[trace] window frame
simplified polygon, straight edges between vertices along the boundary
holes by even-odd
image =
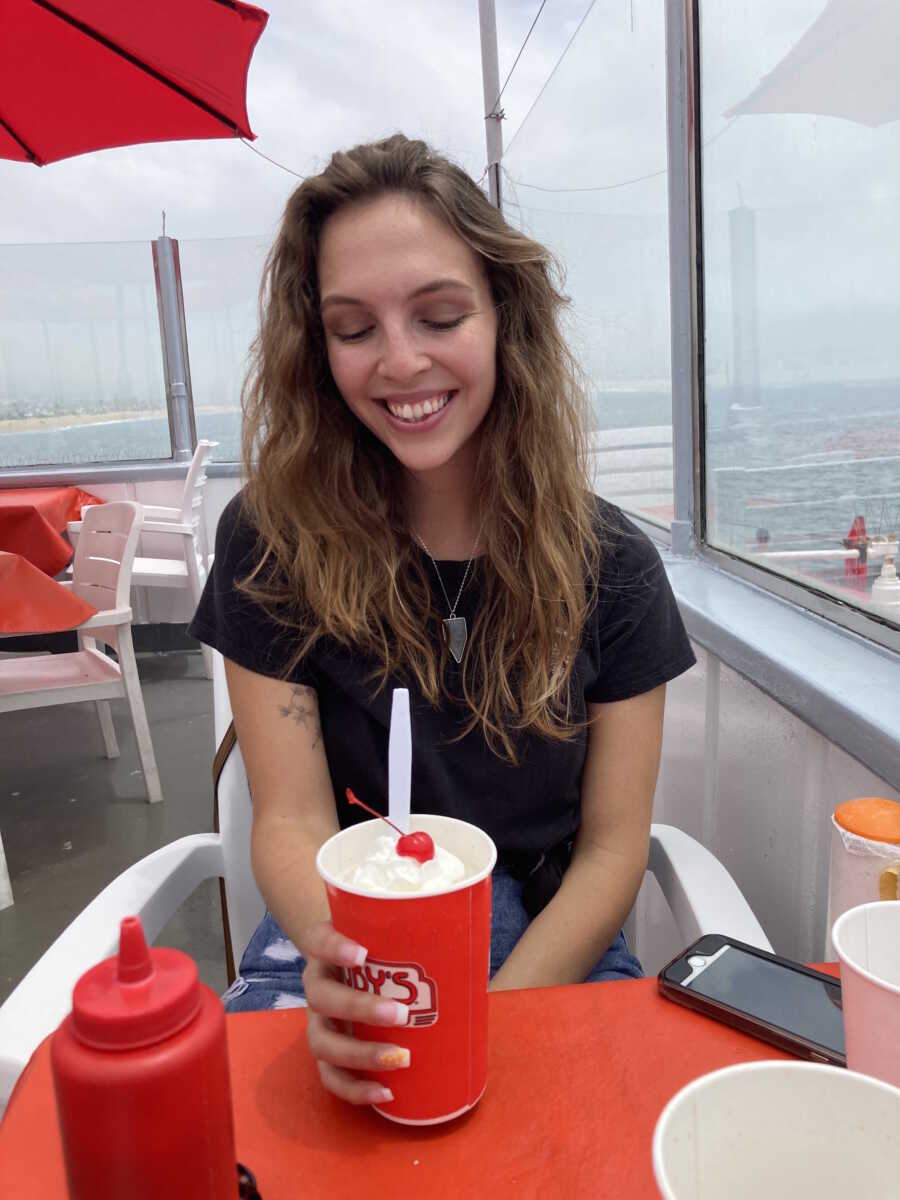
[[[673,431],[674,514],[669,542],[675,554],[695,557],[717,572],[723,572],[772,595],[775,603],[785,600],[817,618],[822,618],[895,653],[900,652],[900,631],[875,614],[869,614],[820,589],[752,563],[731,552],[708,544],[706,522],[707,486],[705,454],[703,213],[702,208],[702,110],[700,86],[700,0],[666,0],[666,64]]]

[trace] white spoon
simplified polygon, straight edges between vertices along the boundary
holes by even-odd
[[[409,832],[411,793],[411,772],[412,750],[409,699],[408,689],[393,689],[392,707],[389,737],[388,770],[388,785],[389,819],[405,834]]]

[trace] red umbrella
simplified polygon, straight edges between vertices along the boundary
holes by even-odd
[[[269,17],[263,10],[236,0],[50,0],[0,0],[0,157],[40,165],[93,150],[146,142],[225,137],[254,138],[247,117],[245,91],[251,55]]]

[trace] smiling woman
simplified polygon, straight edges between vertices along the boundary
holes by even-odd
[[[398,193],[346,208],[333,216],[323,231],[318,256],[319,285],[328,359],[335,384],[350,409],[410,473],[410,522],[443,558],[464,557],[476,535],[478,518],[465,499],[474,472],[479,430],[494,396],[497,319],[484,268],[469,247],[419,201]],[[428,497],[438,485],[445,496],[458,496],[460,542],[444,502],[440,512],[428,511]]]
[[[353,1019],[386,1027],[406,1021],[406,1011],[344,986],[341,968],[362,962],[366,950],[334,932],[314,865],[316,851],[336,830],[359,820],[346,791],[385,807],[391,687],[409,688],[414,740],[412,810],[469,821],[491,836],[500,853],[492,881],[491,987],[509,988],[633,977],[641,971],[619,931],[645,872],[666,683],[694,661],[655,548],[618,510],[591,494],[587,467],[585,401],[558,324],[562,305],[549,252],[509,226],[465,173],[421,143],[398,136],[335,155],[322,175],[304,180],[291,197],[265,272],[261,329],[245,394],[245,490],[222,515],[212,572],[191,631],[224,654],[235,723],[253,795],[252,863],[269,912],[250,943],[226,1003],[232,1010],[309,1003],[308,1039],[326,1087],[352,1102],[390,1102],[391,1090],[355,1072],[410,1064],[394,1045],[348,1037],[340,1023]]]

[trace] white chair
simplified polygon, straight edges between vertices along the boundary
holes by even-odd
[[[75,556],[72,581],[59,585],[69,588],[99,611],[77,628],[79,650],[70,653],[29,655],[0,659],[0,712],[94,700],[108,759],[119,755],[108,699],[124,696],[131,713],[148,800],[155,803],[162,799],[159,777],[143,701],[131,633],[132,611],[129,604],[131,570],[142,520],[141,506],[133,502],[113,502],[87,508]],[[118,662],[100,649],[98,643],[115,649]]]
[[[0,836],[0,910],[9,907],[14,903],[10,876],[9,873],[2,840],[2,836]]]
[[[186,476],[180,508],[161,506],[143,505],[144,515],[142,533],[163,534],[178,539],[181,558],[135,557],[132,574],[132,586],[161,587],[189,589],[195,606],[199,601],[208,574],[209,557],[204,512],[204,493],[207,480],[206,467],[217,442],[201,440],[197,445]],[[82,522],[69,522],[67,529],[70,540],[76,546]],[[201,645],[207,677],[212,678],[212,651]]]
[[[73,985],[89,966],[117,952],[120,919],[128,914],[140,916],[149,942],[153,940],[195,888],[206,879],[218,877],[223,881],[223,906],[229,979],[266,907],[255,882],[250,863],[251,800],[240,749],[229,733],[231,717],[221,656],[214,651],[215,732],[219,745],[215,832],[188,835],[155,851],[122,873],[89,904],[37,962],[0,1008],[0,1112],[12,1087],[39,1042],[56,1027],[69,1010]],[[714,856],[681,831],[665,825],[652,826],[649,870],[655,872],[677,927],[677,944],[672,944],[670,958],[703,933],[726,932],[743,941],[771,951],[771,945],[734,881]],[[640,954],[640,939],[634,948]]]

